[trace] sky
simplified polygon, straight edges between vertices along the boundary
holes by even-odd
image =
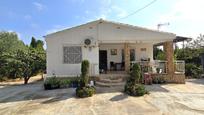
[[[161,26],[160,30],[174,33],[181,36],[196,38],[200,34],[204,34],[204,0],[157,0],[152,4],[134,15],[128,16],[129,15],[153,1],[154,0],[0,0],[0,31],[8,31],[17,33],[20,39],[24,41],[24,43],[29,44],[32,36],[38,39],[44,40],[43,36],[44,36],[50,33],[82,24],[102,18],[106,20],[114,21],[133,25],[140,26],[152,29],[157,29],[157,24],[164,23],[170,23],[170,25]]]

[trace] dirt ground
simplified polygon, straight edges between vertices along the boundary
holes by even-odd
[[[126,95],[119,91],[119,90],[123,91],[121,87],[103,88],[97,88],[97,94],[92,97],[80,99],[75,97],[75,89],[73,88],[61,89],[45,91],[43,88],[43,82],[41,81],[34,82],[27,85],[23,85],[5,84],[0,83],[0,115],[23,114],[30,114],[37,115],[45,114],[71,115],[145,115],[149,114],[154,115],[203,115],[204,113],[204,79],[190,79],[192,80],[187,80],[186,84],[176,84],[156,85],[152,85],[146,86],[151,93],[142,97],[133,97]]]

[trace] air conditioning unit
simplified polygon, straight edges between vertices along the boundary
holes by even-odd
[[[90,37],[85,39],[84,40],[84,46],[87,47],[95,47],[96,45],[96,40],[95,42],[94,38]]]

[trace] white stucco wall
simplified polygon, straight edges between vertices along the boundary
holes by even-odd
[[[84,39],[91,36],[91,37],[96,38],[97,35],[96,28],[95,24],[89,24],[91,25],[80,26],[82,27],[75,28],[68,30],[65,32],[60,32],[55,34],[51,36],[46,37],[47,49],[47,75],[50,76],[54,73],[55,74],[58,76],[63,76],[61,77],[68,76],[75,76],[80,75],[81,68],[81,64],[64,64],[63,61],[63,46],[81,46],[82,50],[82,60],[86,59],[89,60],[90,64],[93,64],[97,67],[92,67],[95,68],[94,72],[91,73],[95,74],[99,74],[98,70],[98,66],[97,64],[99,63],[98,56],[98,48],[97,46],[90,49],[89,48],[85,48],[83,44]],[[90,27],[94,27],[92,29],[88,28]]]
[[[161,32],[153,31],[144,29],[131,26],[127,26],[119,25],[114,23],[102,22],[104,23],[100,23],[98,29],[99,27],[98,40],[103,43],[108,43],[112,42],[114,43],[115,41],[120,42],[151,42],[156,43],[160,42],[169,41],[173,40],[176,36],[173,34],[169,34]]]
[[[173,34],[163,33],[152,31],[147,30],[139,28],[135,28],[116,24],[98,20],[87,24],[75,27],[52,34],[46,36],[47,52],[47,75],[50,76],[54,73],[58,76],[73,76],[80,75],[81,65],[79,64],[63,64],[63,46],[82,46],[82,60],[86,59],[90,61],[91,67],[91,74],[95,75],[99,74],[99,49],[98,44],[102,44],[111,43],[115,44],[124,43],[131,43],[136,45],[131,45],[131,47],[135,47],[136,51],[136,60],[140,59],[143,54],[141,53],[140,48],[147,48],[146,55],[153,60],[153,44],[156,43],[166,41],[172,41],[176,36]],[[115,62],[121,62],[121,50],[123,47],[123,45],[110,45],[106,46],[104,45],[100,45],[100,49],[108,49],[108,65],[112,59]],[[92,37],[97,41],[96,46],[91,49],[84,47],[84,39],[89,38],[87,37]],[[118,56],[113,56],[109,55],[111,48],[118,48]]]

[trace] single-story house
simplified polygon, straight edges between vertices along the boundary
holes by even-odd
[[[183,83],[185,82],[184,67],[185,67],[183,61],[178,61],[174,60],[174,56],[173,41],[177,38],[176,34],[154,30],[149,29],[141,27],[100,19],[95,21],[94,21],[74,27],[53,33],[49,34],[45,36],[46,40],[47,50],[47,76],[55,75],[61,77],[70,77],[79,76],[81,72],[81,64],[82,60],[88,60],[90,63],[90,76],[100,77],[100,75],[105,74],[111,74],[111,71],[121,71],[127,73],[130,71],[130,68],[133,63],[139,63],[144,66],[147,65],[149,66],[152,74],[156,75],[158,74],[163,75],[167,78],[169,82]],[[153,60],[153,48],[155,44],[162,44],[166,55],[166,60]]]

